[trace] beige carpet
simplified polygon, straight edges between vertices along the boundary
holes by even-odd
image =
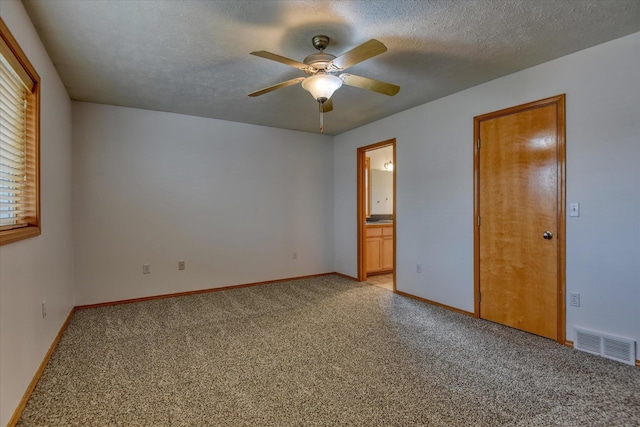
[[[542,338],[404,298],[380,288],[332,276],[248,288],[79,311],[73,317],[22,416],[19,426],[335,426],[635,426],[640,425],[640,369],[569,349]]]

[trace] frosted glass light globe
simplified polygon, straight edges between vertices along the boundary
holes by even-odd
[[[316,74],[316,75],[308,77],[302,82],[302,86],[305,90],[309,91],[316,100],[323,102],[331,98],[331,97],[336,90],[342,86],[342,80],[337,76],[326,74]],[[324,99],[324,101],[320,100]]]

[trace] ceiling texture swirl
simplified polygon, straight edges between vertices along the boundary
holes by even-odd
[[[389,51],[351,67],[348,72],[401,86],[399,93],[392,97],[345,85],[333,94],[334,111],[324,114],[325,134],[335,135],[456,92],[580,50],[640,31],[640,0],[451,0],[287,1],[265,0],[248,1],[108,0],[22,0],[72,100],[162,111],[318,133],[318,103],[298,84],[256,97],[246,96],[253,91],[305,75],[295,68],[249,54],[264,50],[299,61],[315,51],[311,37],[322,34],[332,39],[326,52],[337,56],[373,38],[385,44]]]

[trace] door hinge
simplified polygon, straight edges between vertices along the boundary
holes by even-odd
[[[480,149],[481,145],[481,141],[479,137],[477,140],[477,148]]]
[[[481,300],[481,294],[479,291],[478,296],[478,302],[482,301]]]
[[[477,225],[480,226],[481,224],[481,218],[478,214],[477,219]]]

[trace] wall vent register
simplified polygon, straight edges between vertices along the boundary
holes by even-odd
[[[574,343],[574,348],[610,359],[622,362],[631,365],[635,365],[635,341],[630,339],[610,335],[577,327],[575,327],[575,335],[576,339]]]

